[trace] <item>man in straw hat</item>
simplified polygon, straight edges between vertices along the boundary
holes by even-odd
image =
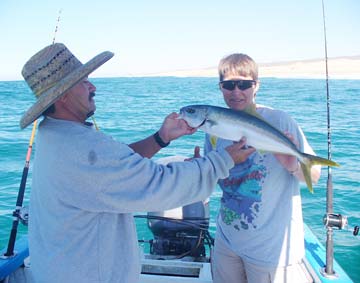
[[[57,43],[46,47],[37,53],[25,64],[22,73],[26,81],[36,96],[36,102],[23,116],[20,123],[21,128],[25,128],[41,115],[45,116],[40,124],[37,137],[30,203],[29,234],[29,243],[31,259],[31,269],[36,282],[137,282],[140,274],[140,265],[136,232],[132,213],[139,211],[154,211],[165,210],[201,200],[209,196],[218,179],[226,177],[236,162],[240,162],[248,152],[241,151],[244,141],[233,145],[224,150],[211,152],[205,158],[196,158],[188,162],[172,163],[166,166],[157,164],[148,159],[176,138],[197,131],[188,126],[184,120],[178,119],[178,113],[173,113],[166,117],[162,126],[156,134],[128,146],[115,140],[101,132],[94,130],[92,126],[84,121],[95,112],[94,98],[96,87],[87,79],[88,75],[111,58],[114,54],[110,52],[102,52],[84,65],[63,44]]]

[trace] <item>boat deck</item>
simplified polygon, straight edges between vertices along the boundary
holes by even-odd
[[[174,256],[156,256],[147,254],[143,254],[141,261],[142,265],[142,272],[140,276],[140,283],[176,283],[180,282],[195,283],[212,283],[211,266],[209,258],[201,258],[185,257],[179,260]],[[349,283],[353,282],[341,267],[334,259],[333,263],[335,274],[331,276],[324,274],[326,251],[324,247],[314,235],[307,225],[304,225],[305,229],[305,246],[306,254],[303,263],[303,271],[309,283]],[[34,283],[31,273],[27,237],[25,236],[17,241],[15,246],[16,256],[9,259],[0,259],[0,283]],[[2,254],[6,251],[2,251]]]

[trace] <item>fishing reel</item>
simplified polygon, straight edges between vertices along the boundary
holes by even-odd
[[[28,208],[26,207],[22,207],[19,209],[15,209],[17,210],[13,211],[13,217],[16,217],[22,224],[26,226],[28,225],[29,213]]]
[[[326,227],[327,228],[337,228],[340,230],[344,229],[348,224],[348,220],[347,217],[340,214],[328,213],[329,214],[325,214],[323,218],[323,223]],[[355,226],[353,229],[353,235],[356,236],[359,234],[359,226]],[[352,229],[347,229],[350,230]]]

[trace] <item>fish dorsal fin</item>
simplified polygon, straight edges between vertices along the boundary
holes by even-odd
[[[210,142],[213,150],[217,149],[216,148],[217,141],[217,137],[215,136],[210,135]]]
[[[256,104],[252,104],[248,106],[243,110],[246,113],[251,115],[257,117],[257,118],[262,120],[265,121],[263,117],[256,111]]]
[[[249,114],[263,121],[265,121],[263,117],[256,111],[256,104],[252,104],[250,105],[243,110],[245,112],[248,114]],[[256,150],[262,155],[266,153],[266,151],[262,150]]]

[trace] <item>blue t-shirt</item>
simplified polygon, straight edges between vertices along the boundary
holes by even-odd
[[[220,209],[217,221],[217,237],[221,237],[231,250],[249,262],[261,266],[267,267],[286,266],[300,261],[304,255],[304,246],[303,223],[299,181],[282,166],[272,153],[256,151],[244,162],[231,169],[229,177],[219,181],[219,185],[223,192]],[[314,154],[301,130],[293,119],[284,112],[261,106],[257,106],[257,112],[269,123],[282,132],[288,131],[299,143],[299,150]],[[214,149],[221,149],[233,143],[231,141],[206,135],[205,142],[205,154]]]

